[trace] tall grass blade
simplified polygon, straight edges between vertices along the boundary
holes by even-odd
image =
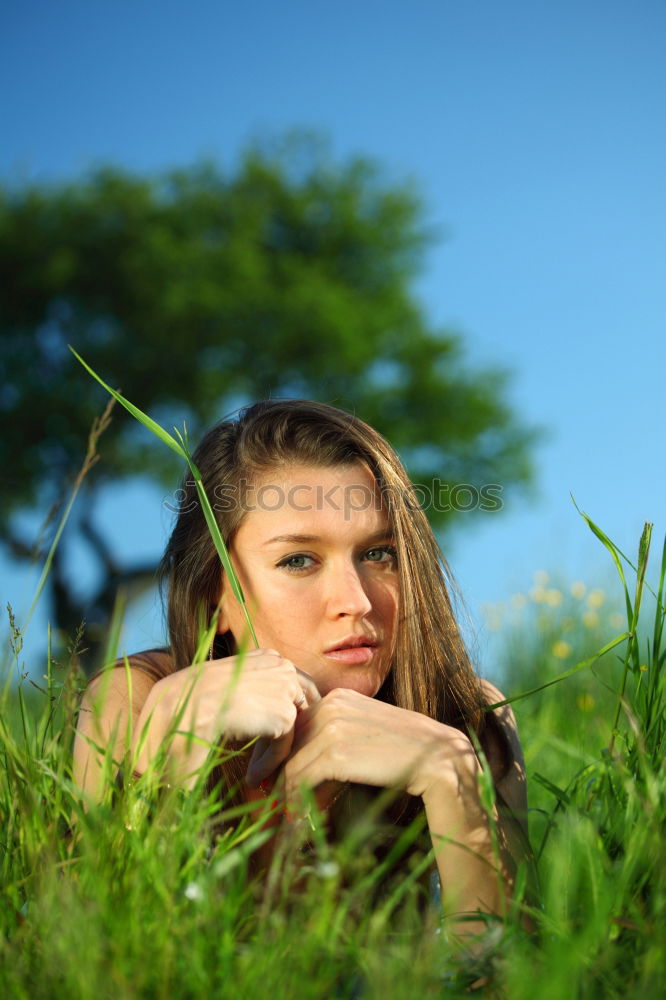
[[[138,421],[183,459],[186,459],[185,452],[179,443],[155,421],[128,400],[119,392],[108,385],[83,359],[69,344],[69,349],[81,364],[98,383]]]
[[[107,405],[101,417],[94,420],[88,439],[86,454],[81,468],[76,477],[70,498],[58,524],[55,535],[46,558],[36,589],[32,602],[22,629],[26,631],[42,593],[51,568],[55,553],[84,479],[98,459],[97,446],[100,437],[110,424],[113,399]]]
[[[576,508],[586,522],[593,533],[610,553],[622,583],[625,601],[626,618],[629,624],[633,619],[633,609],[626,580],[621,563],[619,550],[603,531],[594,523],[590,517],[578,508],[574,501]]]
[[[70,345],[70,351],[97,382],[138,421],[186,462],[192,472],[206,521],[217,552],[236,598],[241,606],[249,630],[256,647],[258,643],[241,586],[236,574],[204,487],[201,476],[186,446],[186,440],[183,434],[176,430],[179,440],[172,436],[160,425],[123,396],[118,391],[113,389],[96,373]]]
[[[666,579],[666,537],[665,535],[662,551],[659,582],[656,598],[657,605],[653,633],[653,640],[652,644],[653,658],[656,664],[659,658],[663,633],[664,619],[664,587]]]
[[[491,711],[533,695],[564,680],[569,677],[589,667],[611,650],[624,641],[631,638],[632,633],[625,632],[605,645],[592,656],[581,661],[556,677],[538,686],[487,706],[484,711]]]
[[[636,588],[629,626],[631,630],[631,637],[628,643],[623,666],[623,670],[611,732],[609,744],[609,752],[612,756],[621,712],[625,697],[627,679],[632,659],[635,671],[639,671],[638,642],[636,631],[638,623],[644,583],[648,560],[652,530],[652,524],[646,521],[639,544]]]

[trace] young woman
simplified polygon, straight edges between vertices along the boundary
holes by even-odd
[[[271,401],[255,404],[209,431],[194,456],[232,558],[253,622],[259,649],[249,645],[246,617],[219,562],[192,481],[183,482],[177,519],[160,568],[168,590],[169,648],[131,657],[131,685],[123,668],[106,672],[89,685],[80,716],[74,759],[75,777],[86,792],[99,796],[102,771],[100,748],[113,743],[114,760],[123,757],[128,718],[132,717],[137,771],[141,774],[159,751],[166,752],[170,781],[192,786],[211,751],[220,742],[257,740],[248,754],[222,764],[224,785],[249,801],[278,794],[292,804],[303,785],[315,790],[320,808],[336,812],[347,790],[357,785],[394,789],[398,798],[392,813],[397,825],[422,808],[433,843],[446,911],[453,914],[498,913],[512,885],[513,858],[521,855],[526,811],[524,765],[511,709],[485,710],[503,696],[473,673],[452,613],[440,552],[398,457],[380,434],[354,416],[323,404],[300,401]],[[481,746],[492,772],[498,802],[490,819],[480,797],[481,763],[474,746]],[[216,634],[207,661],[194,663],[201,626],[216,617]],[[499,858],[493,845],[493,825],[499,834]]]

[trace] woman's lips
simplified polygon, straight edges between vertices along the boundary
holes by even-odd
[[[342,647],[326,651],[325,656],[335,660],[353,665],[362,665],[370,662],[377,650],[377,646],[366,645]]]

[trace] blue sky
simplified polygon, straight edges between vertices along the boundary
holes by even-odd
[[[416,289],[432,321],[463,333],[471,364],[500,364],[514,373],[509,398],[524,419],[549,431],[536,454],[537,490],[459,533],[448,554],[473,616],[482,623],[481,606],[530,587],[534,570],[543,569],[613,588],[609,559],[575,512],[568,493],[626,550],[634,551],[644,519],[654,520],[657,549],[665,532],[664,375],[666,368],[666,131],[664,117],[666,86],[666,5],[660,0],[561,0],[557,2],[413,0],[342,0],[319,2],[252,0],[241,5],[221,0],[39,3],[30,0],[3,12],[0,69],[2,128],[0,178],[9,183],[77,177],[96,163],[112,162],[140,171],[160,170],[211,155],[230,165],[248,140],[298,127],[323,132],[339,158],[361,153],[382,163],[389,178],[412,178],[424,195],[430,221],[443,235],[430,252]],[[144,486],[109,494],[100,513],[100,521],[128,557],[159,554],[168,524],[160,505],[161,492]],[[128,618],[124,641],[130,649],[161,640],[153,600],[142,602]],[[2,561],[2,604],[11,599],[20,615],[28,606],[35,576]],[[44,644],[46,608],[32,625],[28,650]],[[492,660],[492,644],[480,624],[480,650]],[[74,568],[83,583],[90,571],[82,560]]]

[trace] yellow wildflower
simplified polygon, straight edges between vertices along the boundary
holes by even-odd
[[[563,640],[557,640],[552,647],[552,652],[555,657],[559,659],[565,659],[572,653],[572,648],[570,644]]]
[[[584,583],[580,581],[576,581],[571,584],[570,591],[573,597],[577,599],[581,599],[585,595],[586,591],[586,587]]]
[[[592,590],[587,598],[587,603],[590,608],[596,609],[601,607],[605,599],[605,595],[603,591],[599,589]]]
[[[555,588],[551,588],[545,591],[545,602],[551,607],[557,607],[561,605],[563,600],[563,596],[561,591]]]
[[[595,628],[599,623],[599,616],[596,611],[586,611],[582,616],[583,623],[589,628]]]
[[[583,693],[578,696],[576,703],[579,709],[584,712],[589,712],[595,707],[595,699],[588,693]]]

